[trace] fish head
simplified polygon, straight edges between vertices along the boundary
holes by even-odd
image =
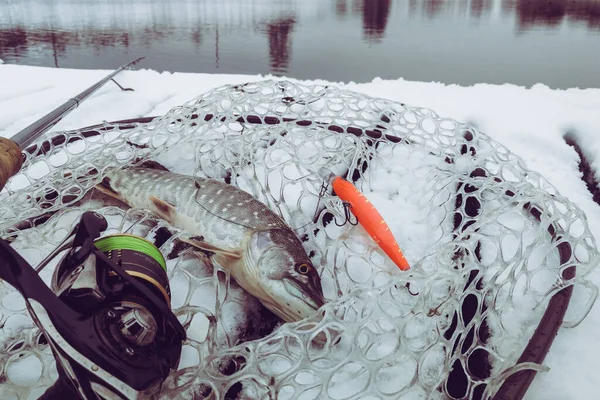
[[[300,320],[313,315],[325,303],[319,274],[313,266],[300,241],[290,229],[271,229],[253,232],[248,243],[245,256],[244,268],[257,278],[256,282],[260,287],[254,293],[265,306],[284,320],[290,322]]]

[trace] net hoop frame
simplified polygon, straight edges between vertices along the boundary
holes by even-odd
[[[552,296],[539,322],[516,364],[526,363],[541,364],[549,351],[560,328],[570,303],[573,291],[573,285],[569,285]],[[23,150],[33,156],[42,155],[53,146],[65,145],[81,139],[80,137],[70,137],[67,144],[65,139],[70,133],[77,132],[84,138],[101,135],[114,129],[124,130],[136,128],[136,124],[148,123],[163,116],[148,116],[102,123],[66,131],[41,143],[39,150],[37,145],[32,145]],[[497,400],[508,399],[523,399],[538,370],[522,368],[508,376],[492,398]],[[352,127],[336,129],[335,124],[329,124],[329,130],[343,134],[365,135],[374,140],[385,139],[396,144],[404,140],[400,137],[384,133],[377,129],[371,130],[357,129],[352,131]],[[289,118],[280,119],[274,116],[262,116],[262,119],[257,116],[249,115],[243,116],[239,115],[238,122],[273,125],[283,122],[290,122],[295,120]],[[567,242],[560,242],[557,247],[561,267],[567,264],[573,250],[571,245]],[[543,213],[537,206],[529,204],[523,207],[534,218],[538,221]],[[554,242],[560,237],[561,228],[553,224],[548,227],[548,233]],[[576,272],[576,266],[567,266],[562,275],[564,279],[569,280],[574,279]],[[26,224],[32,227],[45,222],[46,218],[36,218],[35,222],[27,221],[17,221],[16,225]],[[207,114],[203,121],[208,121],[218,116]],[[296,124],[302,126],[303,120],[296,120]],[[515,195],[507,191],[506,196]],[[462,154],[468,154],[465,148]],[[191,117],[200,118],[199,114]],[[476,151],[472,149],[472,157]]]

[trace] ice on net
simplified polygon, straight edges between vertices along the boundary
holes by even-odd
[[[478,130],[425,109],[374,98],[328,86],[309,86],[283,81],[268,81],[216,88],[150,122],[119,125],[107,123],[100,127],[58,133],[52,142],[39,143],[27,156],[21,173],[8,184],[0,199],[0,232],[34,266],[62,240],[86,208],[94,208],[109,220],[108,233],[129,232],[153,240],[161,227],[174,234],[159,248],[167,258],[174,312],[185,325],[189,337],[183,349],[180,368],[167,379],[158,398],[253,398],[304,399],[489,398],[518,368],[537,368],[529,364],[514,367],[553,294],[575,285],[583,295],[572,301],[565,325],[572,326],[585,317],[597,290],[585,277],[598,264],[598,252],[583,213],[538,174],[528,170],[517,156]],[[245,189],[282,216],[293,227],[319,271],[328,303],[312,318],[292,324],[275,323],[261,305],[205,257],[188,249],[173,255],[180,231],[144,211],[126,211],[86,195],[107,169],[139,163],[144,160],[156,160],[175,172],[217,179]],[[30,398],[50,386],[57,375],[51,354],[27,314],[23,302],[12,288],[0,282],[0,365],[2,398]],[[343,203],[324,185],[323,169],[353,181],[386,219],[412,267],[408,272],[400,272],[359,225],[347,224]],[[42,273],[48,282],[53,265]]]

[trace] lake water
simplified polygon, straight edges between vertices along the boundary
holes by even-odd
[[[555,88],[581,87],[600,87],[600,0],[270,0],[0,0],[0,58],[6,63],[70,68],[111,69],[140,56],[147,58],[136,67],[172,71],[218,73],[270,74],[306,79],[365,82],[375,77],[451,83],[466,85],[481,82],[501,84],[507,82],[528,86],[541,82]]]

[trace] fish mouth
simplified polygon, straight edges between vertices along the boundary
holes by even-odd
[[[325,304],[324,298],[322,294],[315,290],[311,288],[307,288],[295,281],[290,279],[284,278],[283,281],[285,287],[288,293],[301,300],[314,310],[318,310],[321,306]]]

